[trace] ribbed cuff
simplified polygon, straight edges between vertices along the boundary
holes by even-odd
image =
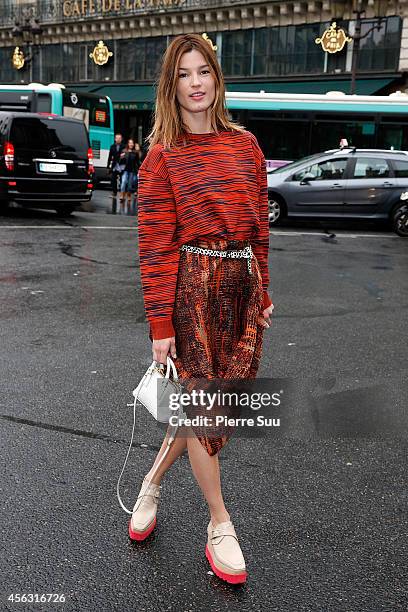
[[[165,319],[160,321],[150,323],[149,337],[151,341],[173,337],[175,337],[175,331],[172,323],[172,319]]]
[[[272,304],[272,302],[271,298],[270,298],[267,290],[264,290],[263,295],[263,300],[262,311]]]

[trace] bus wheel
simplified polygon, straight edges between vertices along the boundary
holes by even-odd
[[[270,194],[268,198],[268,202],[269,222],[270,225],[277,225],[284,216],[285,212],[285,204],[281,198],[274,194]]]
[[[393,231],[402,237],[408,237],[408,204],[402,204],[393,211],[392,216],[391,222]]]
[[[75,206],[67,204],[68,205],[62,205],[59,207],[55,209],[57,214],[57,216],[61,217],[70,216],[75,209]]]

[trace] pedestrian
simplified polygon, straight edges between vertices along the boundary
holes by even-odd
[[[260,361],[264,331],[270,324],[273,306],[268,293],[269,278],[268,263],[269,235],[267,185],[265,159],[254,134],[230,119],[226,111],[224,78],[211,44],[198,34],[177,35],[165,52],[158,82],[152,132],[148,135],[149,149],[139,171],[138,220],[140,269],[144,300],[154,361],[166,364],[168,354],[174,360],[180,379],[255,378]],[[129,524],[129,536],[136,540],[144,540],[155,526],[161,479],[173,462],[187,449],[192,470],[209,508],[206,554],[213,570],[220,578],[233,583],[245,582],[247,575],[245,562],[231,517],[224,503],[220,482],[219,453],[229,439],[229,435],[210,436],[206,429],[183,426],[159,469],[154,471],[167,446],[169,431],[149,472],[145,475]],[[225,251],[236,251],[240,257],[225,257]],[[244,257],[252,250],[253,260]]]
[[[124,168],[121,162],[121,155],[125,147],[124,147],[122,134],[116,133],[114,138],[115,142],[111,146],[109,152],[107,164],[107,170],[111,178],[111,184],[112,196],[115,205],[112,206],[112,211],[116,212],[116,201],[118,189],[118,183],[120,182],[120,178]]]
[[[143,160],[143,154],[142,149],[139,143],[135,141],[135,149],[138,156],[137,161],[137,171],[135,183],[135,190],[134,197],[133,201],[132,214],[136,214],[137,208],[138,183],[138,172],[140,167]]]
[[[137,175],[140,164],[140,156],[138,151],[136,151],[134,139],[129,138],[125,148],[121,154],[121,163],[123,164],[124,170],[121,177],[120,212],[124,212],[125,199],[127,203],[127,212],[130,213],[131,209],[133,195],[136,189]]]

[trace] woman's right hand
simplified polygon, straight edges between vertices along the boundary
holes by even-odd
[[[154,361],[167,365],[167,355],[170,353],[171,358],[175,358],[178,356],[176,354],[175,337],[168,338],[157,340],[153,340],[152,346],[153,358]]]

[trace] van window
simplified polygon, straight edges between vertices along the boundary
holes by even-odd
[[[32,151],[56,149],[61,151],[82,153],[86,156],[89,145],[86,129],[82,123],[68,122],[59,119],[45,118],[17,117],[13,119],[10,135],[10,140],[17,149],[19,148]]]

